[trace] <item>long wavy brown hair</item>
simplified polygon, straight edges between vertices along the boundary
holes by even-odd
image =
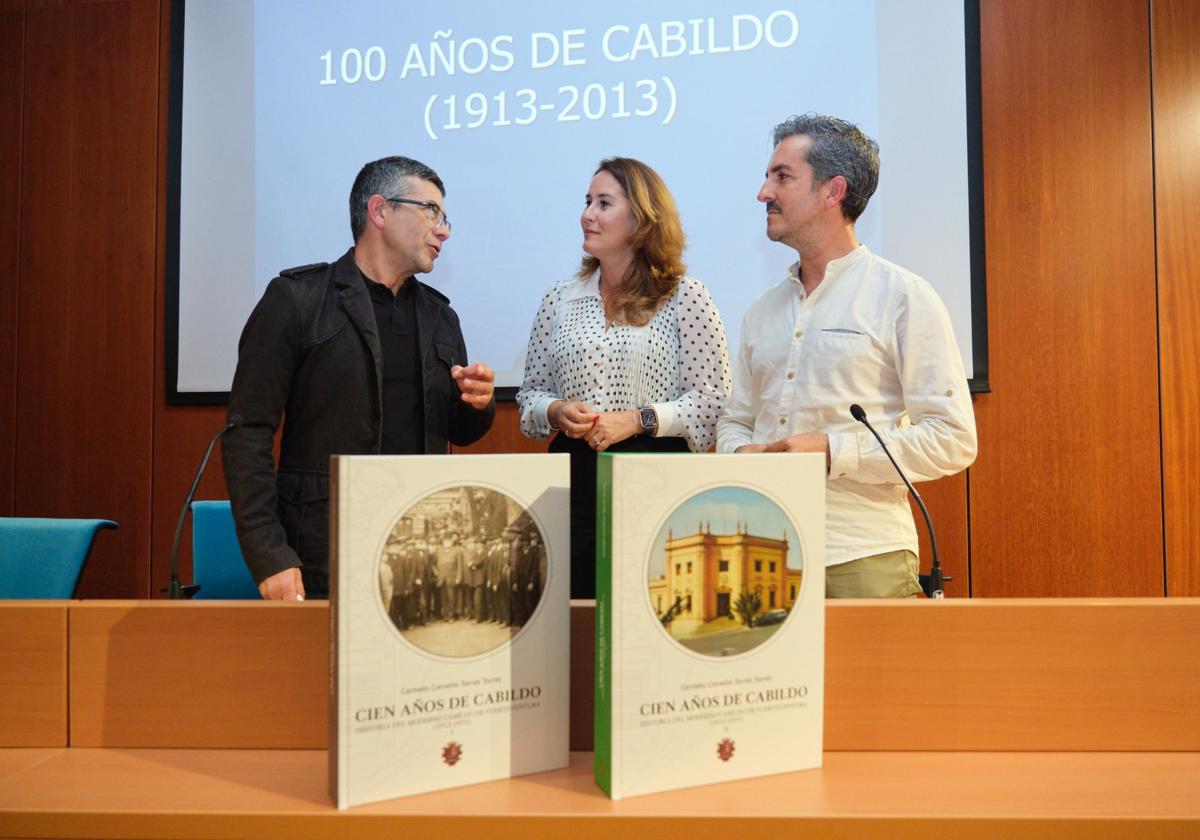
[[[632,326],[644,326],[658,309],[675,291],[686,270],[682,257],[685,246],[685,238],[675,200],[661,177],[649,166],[635,159],[615,157],[601,161],[595,174],[605,170],[616,179],[630,204],[636,226],[629,240],[634,256],[613,306],[622,322]],[[584,255],[577,277],[586,279],[599,270],[600,264],[596,256]]]

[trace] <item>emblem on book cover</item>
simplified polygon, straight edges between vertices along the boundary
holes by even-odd
[[[421,498],[402,512],[393,526],[379,558],[380,595],[387,617],[406,640],[423,650],[440,656],[466,657],[479,655],[508,643],[534,615],[546,584],[547,566],[546,539],[529,511],[509,495],[486,486],[462,485],[442,489]]]
[[[805,570],[799,537],[790,518],[774,501],[758,491],[738,486],[720,486],[698,493],[677,506],[664,523],[651,550],[647,573],[650,604],[663,628],[672,640],[693,652],[712,657],[734,656],[751,651],[768,640],[783,626],[800,595]]]
[[[462,748],[459,743],[451,741],[442,750],[442,759],[444,763],[450,766],[454,766],[460,759],[462,755]]]
[[[726,738],[720,741],[717,746],[717,754],[721,761],[728,762],[734,754],[735,750],[735,744],[733,740]]]

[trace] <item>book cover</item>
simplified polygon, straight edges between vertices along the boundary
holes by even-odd
[[[569,689],[569,467],[566,455],[336,456],[332,462],[330,591],[331,621],[330,790],[338,808],[423,792],[563,767],[568,763]]]
[[[594,773],[597,783],[612,798],[817,767],[822,761],[824,651],[824,456],[807,454],[737,455],[663,455],[621,454],[600,456],[597,501],[596,703]]]

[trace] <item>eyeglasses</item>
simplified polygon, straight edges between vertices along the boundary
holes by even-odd
[[[388,202],[393,203],[408,204],[422,207],[426,212],[428,220],[434,228],[445,227],[448,232],[452,229],[451,223],[442,208],[435,203],[430,201],[399,198],[385,198]]]

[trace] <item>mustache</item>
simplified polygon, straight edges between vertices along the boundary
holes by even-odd
[[[765,207],[766,212],[773,212],[771,211],[779,212],[781,207],[775,202],[768,202]]]

